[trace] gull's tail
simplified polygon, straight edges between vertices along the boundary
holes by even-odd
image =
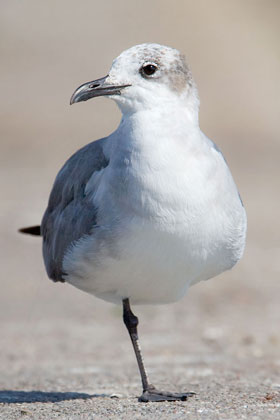
[[[29,234],[35,236],[41,236],[41,227],[40,225],[36,225],[36,226],[27,227],[23,228],[20,228],[19,231],[20,233]]]

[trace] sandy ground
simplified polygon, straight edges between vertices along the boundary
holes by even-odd
[[[279,50],[279,2],[255,0],[228,2],[214,0],[206,6],[204,1],[178,1],[170,8],[169,1],[133,2],[126,1],[99,3],[50,0],[44,3],[33,0],[1,2],[1,151],[0,155],[1,231],[0,362],[0,419],[178,419],[280,419],[280,326],[279,163],[279,88],[280,61]],[[125,48],[144,41],[155,41],[179,47],[189,57],[201,97],[201,126],[208,135],[215,140],[224,152],[238,185],[247,210],[249,223],[247,248],[243,259],[234,270],[194,287],[183,300],[174,305],[133,308],[140,320],[140,338],[148,370],[153,383],[162,389],[195,391],[197,395],[185,402],[145,404],[136,402],[141,390],[138,372],[128,335],[122,323],[120,308],[101,301],[69,286],[48,281],[42,264],[40,239],[22,236],[17,233],[18,227],[40,222],[55,173],[70,154],[89,141],[111,132],[118,123],[120,115],[113,103],[102,99],[70,108],[68,103],[71,93],[80,83],[107,74],[112,58]]]

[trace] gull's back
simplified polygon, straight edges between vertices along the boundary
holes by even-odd
[[[104,168],[108,165],[108,161],[105,157],[103,151],[104,138],[86,145],[69,158],[59,172],[55,180],[50,196],[47,208],[43,217],[41,227],[41,233],[43,237],[43,253],[46,269],[49,277],[55,281],[64,281],[62,268],[63,258],[68,248],[85,235],[90,234],[96,224],[96,208],[93,201],[85,193],[86,184],[94,172],[97,172]]]

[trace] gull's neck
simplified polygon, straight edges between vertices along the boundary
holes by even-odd
[[[143,110],[132,113],[125,113],[118,128],[108,139],[105,152],[110,160],[112,166],[122,167],[122,162],[132,162],[139,161],[148,166],[152,163],[160,160],[172,162],[174,164],[189,152],[200,147],[203,138],[198,123],[198,117],[193,115],[187,107],[177,106],[169,107],[159,107],[156,109]]]
[[[127,112],[123,113],[121,122],[116,132],[121,135],[128,134],[129,132],[133,133],[135,139],[137,139],[138,135],[145,135],[149,136],[152,135],[165,136],[166,134],[185,133],[190,131],[199,130],[198,109],[188,107],[174,101],[169,104],[166,104],[152,108],[141,110],[134,112]]]

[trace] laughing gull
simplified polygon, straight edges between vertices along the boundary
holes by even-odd
[[[202,280],[207,280],[233,267],[243,254],[246,234],[246,214],[236,186],[226,162],[217,146],[201,132],[198,121],[199,101],[196,86],[189,68],[180,52],[172,48],[156,44],[141,44],[128,49],[115,59],[107,76],[80,86],[71,97],[71,104],[106,95],[116,102],[122,113],[122,119],[117,130],[107,137],[93,142],[78,150],[64,165],[57,175],[41,225],[22,229],[22,232],[43,236],[43,255],[48,276],[56,282],[67,282],[78,288],[107,301],[123,305],[123,319],[133,344],[142,380],[143,392],[138,401],[186,400],[192,393],[175,393],[158,391],[149,381],[141,354],[137,330],[138,320],[130,308],[130,304],[160,304],[174,302],[183,297],[190,286]]]

